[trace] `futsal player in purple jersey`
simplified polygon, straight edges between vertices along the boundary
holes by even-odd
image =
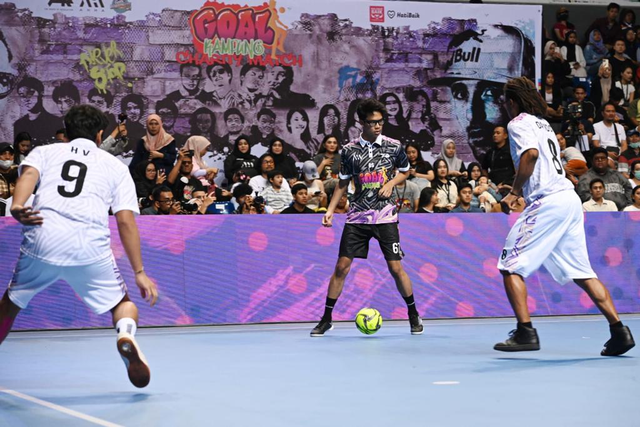
[[[342,291],[344,283],[354,258],[367,258],[370,238],[374,238],[378,241],[392,276],[400,293],[407,304],[412,335],[423,334],[423,325],[415,304],[411,282],[401,263],[404,254],[400,247],[397,206],[390,197],[395,186],[405,181],[409,175],[410,165],[405,152],[399,141],[383,136],[382,132],[386,114],[385,105],[374,99],[365,99],[358,105],[357,114],[363,129],[361,136],[343,147],[339,176],[340,180],[322,221],[324,226],[331,227],[334,212],[339,201],[346,192],[352,178],[355,186],[355,193],[351,202],[341,240],[338,260],[329,285],[324,314],[320,322],[311,332],[311,337],[319,337],[332,328],[332,311]],[[392,178],[393,170],[398,170],[398,174]]]

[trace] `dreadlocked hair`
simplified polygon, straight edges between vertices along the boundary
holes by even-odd
[[[547,104],[538,92],[533,82],[525,76],[511,79],[505,84],[504,91],[506,99],[512,99],[520,108],[521,112],[523,112],[540,117],[545,116],[547,111]]]

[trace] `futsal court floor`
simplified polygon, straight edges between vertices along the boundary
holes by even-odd
[[[116,348],[116,333],[112,330],[13,332],[0,347],[0,426],[252,426],[269,427],[296,426],[466,426],[640,426],[640,350],[636,347],[623,357],[604,358],[598,354],[609,336],[607,323],[601,316],[534,318],[543,350],[536,352],[502,353],[492,350],[493,343],[503,340],[515,324],[511,319],[450,320],[426,321],[424,335],[410,336],[408,322],[385,322],[379,332],[368,337],[358,332],[353,323],[340,323],[323,338],[308,337],[313,324],[156,328],[140,329],[136,335],[153,371],[150,385],[142,390],[131,386]],[[640,315],[623,316],[625,322],[640,339]]]

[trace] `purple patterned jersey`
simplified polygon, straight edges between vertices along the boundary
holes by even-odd
[[[366,224],[382,224],[398,222],[397,209],[392,198],[379,198],[379,190],[392,178],[394,169],[404,172],[408,171],[410,167],[406,154],[399,141],[380,135],[372,144],[361,137],[344,146],[341,154],[340,179],[344,180],[353,178],[355,186],[355,193],[350,203],[349,211],[347,213],[347,223]]]

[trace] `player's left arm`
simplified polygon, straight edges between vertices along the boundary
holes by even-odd
[[[501,200],[501,205],[503,212],[508,213],[517,207],[518,200],[522,195],[522,189],[531,176],[535,168],[539,155],[539,151],[534,148],[528,148],[521,156],[520,162],[511,190],[508,195]]]
[[[25,207],[24,205],[33,192],[40,178],[39,171],[34,167],[23,165],[21,169],[21,174],[16,184],[13,196],[12,205],[10,209],[12,216],[23,225],[41,225],[43,221],[42,217],[38,216],[39,211],[33,211],[31,207]]]
[[[402,147],[398,146],[397,152],[395,154],[395,160],[394,165],[398,172],[395,177],[387,182],[379,191],[379,195],[383,198],[388,198],[390,197],[395,186],[401,184],[409,178],[410,174],[410,164],[406,153]]]

